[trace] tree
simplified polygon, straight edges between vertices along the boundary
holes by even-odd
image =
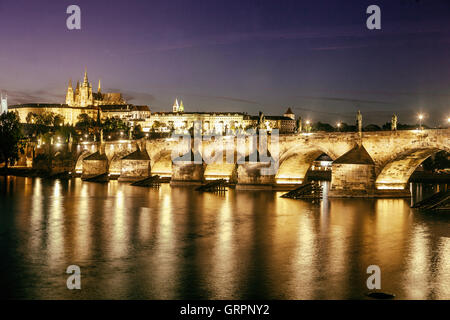
[[[355,125],[349,125],[345,123],[341,123],[340,131],[345,132],[355,132],[357,129]]]
[[[381,129],[378,125],[372,124],[367,125],[364,129],[364,131],[381,131]]]
[[[64,116],[60,115],[55,115],[53,118],[53,126],[55,127],[59,127],[63,125],[64,123]]]
[[[450,154],[444,151],[439,151],[433,156],[431,156],[425,160],[422,164],[423,168],[428,171],[432,171],[433,172],[439,170],[446,169],[450,168]]]
[[[82,113],[77,116],[78,121],[75,125],[76,127],[86,131],[90,128],[94,126],[94,122],[95,122],[89,115],[85,113]]]
[[[53,125],[55,114],[52,112],[45,112],[41,114],[38,114],[36,117],[36,124],[41,125],[49,126]]]
[[[312,125],[312,131],[319,131],[332,132],[336,130],[330,125],[331,124],[318,122]]]
[[[133,131],[133,136],[138,139],[143,137],[144,135],[143,136],[142,128],[140,124],[136,124],[138,125],[134,126]]]
[[[109,133],[121,131],[126,132],[124,133],[128,132],[129,127],[128,126],[122,119],[114,118],[108,118],[103,122],[102,126],[102,130],[103,129],[105,133]]]
[[[29,112],[26,117],[26,121],[28,124],[32,124],[36,122],[37,115],[35,113],[31,112]]]
[[[152,130],[156,131],[157,130],[163,126],[163,124],[162,123],[158,121],[154,121],[152,125]]]
[[[23,153],[24,149],[21,139],[23,138],[19,117],[17,113],[13,112],[3,113],[0,117],[0,154],[1,160],[5,165],[5,169],[4,174],[7,175],[8,165],[13,165],[15,161],[19,160],[19,153]]]

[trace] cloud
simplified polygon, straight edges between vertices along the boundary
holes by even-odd
[[[41,89],[27,92],[20,91],[14,90],[9,90],[3,89],[0,91],[6,92],[8,96],[8,104],[12,105],[14,104],[37,103],[61,103],[65,100],[64,94],[56,94],[50,91]]]
[[[377,104],[392,105],[396,105],[396,103],[389,102],[385,101],[373,100],[365,100],[350,98],[333,97],[313,96],[295,96],[295,97],[304,99],[319,100],[331,101],[342,102],[347,102],[353,104]]]

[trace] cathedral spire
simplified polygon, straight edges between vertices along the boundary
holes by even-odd
[[[180,112],[184,112],[184,106],[182,100],[180,100],[180,104],[178,110]]]
[[[99,78],[98,87],[98,93],[101,93],[101,81]]]
[[[179,106],[178,99],[176,99],[174,104],[173,107],[173,112],[179,112]]]
[[[67,87],[72,88],[72,81],[70,78],[69,82],[69,86]]]
[[[85,66],[85,70],[83,84],[88,84],[88,82],[87,69]]]

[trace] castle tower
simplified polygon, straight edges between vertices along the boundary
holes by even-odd
[[[74,97],[75,99],[74,92],[72,86],[72,82],[70,78],[66,96],[66,101],[65,103],[70,106],[73,106],[74,104]]]
[[[83,82],[80,89],[80,105],[81,107],[85,107],[93,104],[92,93],[92,88],[88,80],[87,71],[87,69],[85,69],[84,77]]]
[[[87,73],[87,68],[85,68],[84,78],[83,82],[83,86],[87,86],[89,85]]]
[[[88,98],[88,105],[93,105],[93,98],[92,87],[89,83]]]
[[[178,111],[180,112],[184,112],[184,106],[182,100],[180,100],[180,105]]]
[[[1,103],[0,115],[1,114],[5,113],[3,112],[8,112],[7,95],[3,96],[3,92],[0,97]]]
[[[292,111],[290,107],[289,107],[285,113],[282,115],[285,117],[287,117],[293,120],[295,120],[295,115]]]
[[[174,104],[173,107],[173,112],[179,112],[179,104],[177,99],[176,99]]]
[[[80,86],[79,81],[77,81],[77,85],[75,91],[74,98],[74,102],[76,106],[79,106],[80,102]]]

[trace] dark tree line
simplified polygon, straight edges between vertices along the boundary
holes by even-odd
[[[24,137],[21,129],[20,120],[18,114],[14,112],[6,112],[0,115],[0,162],[4,163],[4,171],[5,177],[7,174],[8,166],[13,164],[19,159],[20,153],[23,153],[24,149],[23,137]]]

